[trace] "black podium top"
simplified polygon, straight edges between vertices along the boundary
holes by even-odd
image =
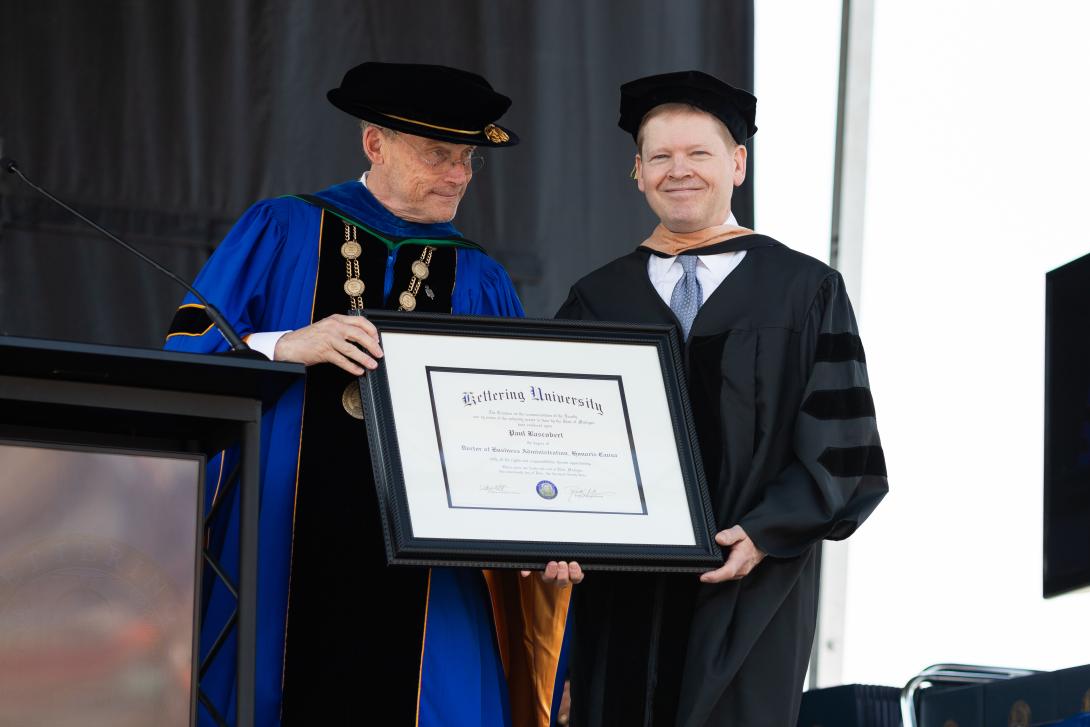
[[[257,399],[267,406],[275,401],[287,387],[306,373],[303,365],[236,356],[231,354],[198,354],[31,338],[0,336],[0,375],[135,387]]]

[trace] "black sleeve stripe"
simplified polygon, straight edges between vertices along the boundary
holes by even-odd
[[[886,467],[882,447],[876,446],[840,447],[827,447],[817,460],[833,477],[862,477],[867,476],[886,477]]]
[[[815,362],[838,362],[857,361],[865,364],[865,353],[859,336],[849,332],[835,334],[825,333],[819,335],[816,344]]]
[[[805,413],[822,420],[837,420],[852,419],[875,416],[873,400],[869,389],[865,387],[855,387],[842,389],[813,391],[806,399],[801,410]]]
[[[204,307],[200,305],[188,304],[178,308],[168,331],[167,338],[178,335],[193,336],[200,336],[212,329],[213,324]]]

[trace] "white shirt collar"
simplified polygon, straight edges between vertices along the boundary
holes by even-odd
[[[697,255],[699,261],[714,274],[720,274],[724,277],[736,264],[732,259],[736,254],[736,251],[728,253],[715,253],[707,255]],[[723,225],[728,225],[739,226],[736,218],[731,211]]]
[[[733,258],[738,255],[738,251],[697,256],[701,264],[714,274],[724,277],[735,265]]]

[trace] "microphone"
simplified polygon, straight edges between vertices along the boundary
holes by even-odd
[[[217,308],[207,301],[202,294],[180,277],[94,222],[27,178],[19,168],[17,163],[12,157],[1,157],[0,162],[0,170],[17,175],[25,183],[39,193],[108,238],[170,278],[190,292],[205,306],[206,313],[229,344],[233,353],[244,355],[248,357],[266,359],[264,355],[252,349],[245,343],[234,329],[224,318]]]

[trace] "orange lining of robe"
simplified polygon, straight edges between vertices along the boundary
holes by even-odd
[[[709,246],[736,237],[753,234],[753,230],[747,228],[731,225],[721,225],[707,228],[687,233],[678,233],[670,231],[660,223],[653,231],[650,237],[643,242],[640,246],[671,256],[675,256],[686,251]]]
[[[420,666],[418,674],[418,690],[416,708],[416,715],[414,724],[419,727],[420,713],[420,700],[422,688],[422,677],[424,662],[424,656],[428,618],[428,612],[430,608],[430,591],[431,569],[429,569],[428,574],[423,633],[421,644]]]
[[[499,650],[508,684],[512,724],[529,727],[549,727],[553,696],[572,588],[561,589],[551,584],[542,582],[536,573],[524,578],[515,570],[483,570],[483,574],[491,596]]]

